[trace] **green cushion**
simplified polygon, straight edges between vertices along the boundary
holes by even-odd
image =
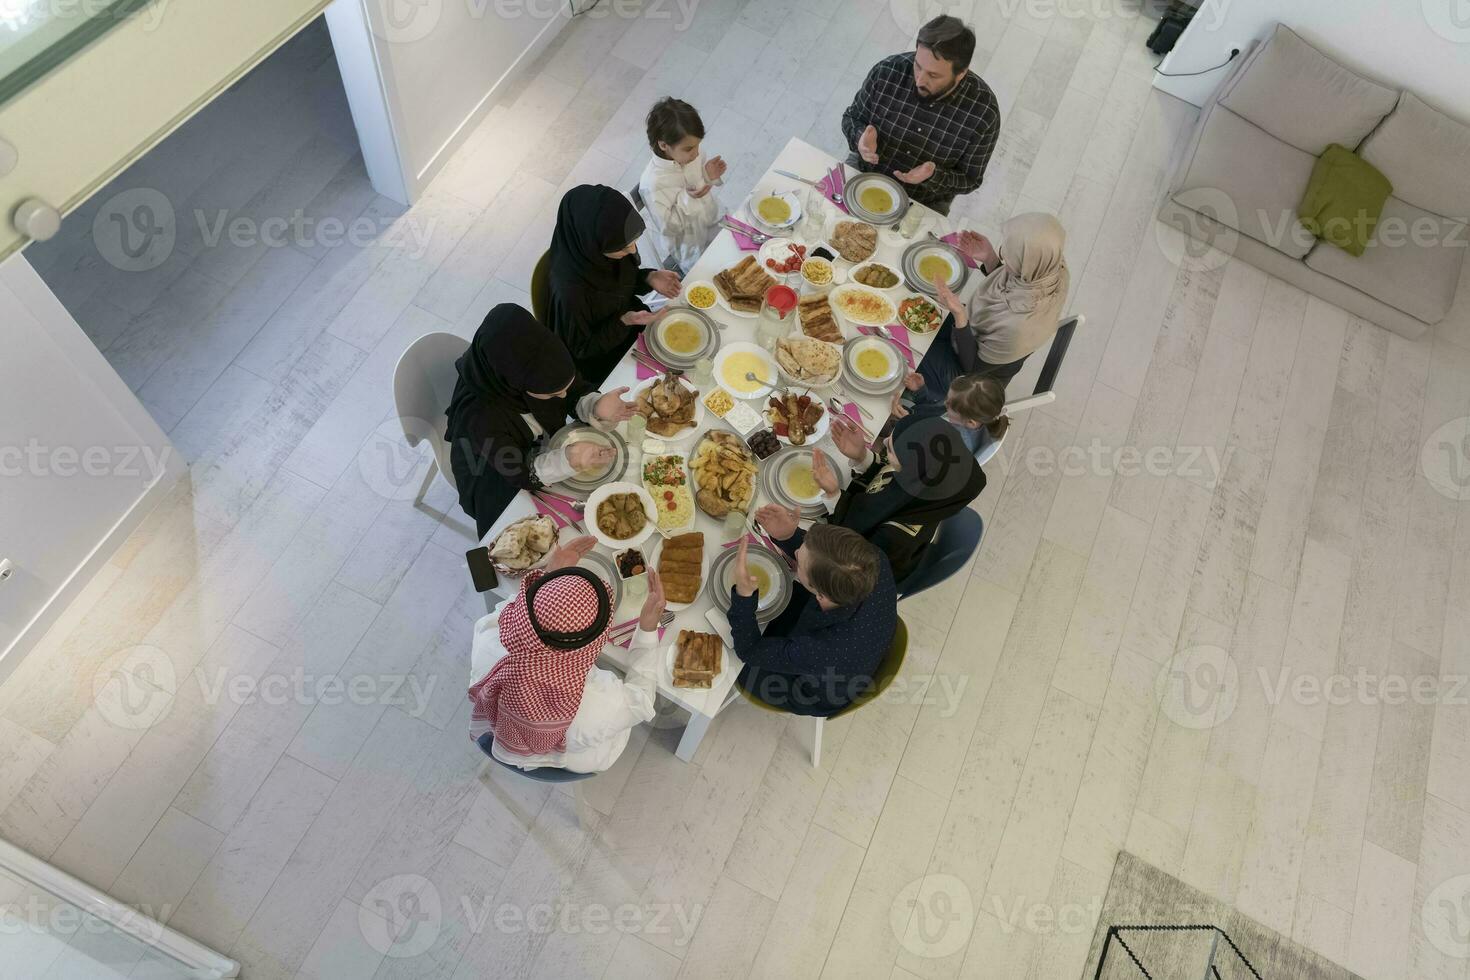
[[[1392,184],[1378,169],[1339,144],[1330,144],[1317,160],[1298,210],[1298,215],[1303,225],[1316,237],[1339,247],[1355,256],[1361,256],[1372,238],[1385,203],[1392,191]]]

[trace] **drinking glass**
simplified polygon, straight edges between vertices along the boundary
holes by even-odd
[[[798,231],[802,240],[809,245],[814,245],[824,240],[826,227],[828,201],[824,194],[815,187],[809,187],[806,191],[803,209],[803,215]]]
[[[626,421],[626,439],[630,446],[640,445],[646,433],[647,419],[640,414],[635,414]]]
[[[708,387],[713,382],[713,361],[708,357],[700,357],[694,364],[689,376],[690,380],[701,389]]]
[[[744,534],[746,523],[746,514],[732,509],[727,515],[724,522],[724,538],[727,543],[737,541]]]

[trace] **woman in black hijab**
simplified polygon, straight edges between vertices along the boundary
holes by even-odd
[[[522,307],[504,303],[491,310],[477,331],[468,351],[457,362],[459,377],[447,413],[452,470],[464,511],[475,520],[481,539],[520,489],[533,491],[566,478],[574,471],[608,462],[613,450],[583,442],[568,445],[564,454],[553,455],[540,452],[539,442],[564,427],[572,413],[597,428],[609,429],[633,414],[634,406],[621,400],[627,387],[602,395],[580,377],[566,346]]]
[[[832,440],[854,463],[854,479],[840,497],[837,473],[819,449],[814,455],[813,473],[829,499],[830,522],[854,530],[886,554],[899,585],[918,565],[924,551],[936,534],[939,523],[969,506],[985,488],[986,477],[966,445],[959,428],[938,407],[917,409],[898,422],[876,454],[867,448],[862,432],[844,416],[832,416]],[[779,540],[788,523],[795,524],[796,515],[782,507],[763,507],[756,515],[767,531]]]
[[[550,249],[548,326],[567,345],[583,378],[599,385],[628,350],[643,327],[654,317],[639,297],[655,290],[669,299],[678,295],[682,284],[676,273],[639,267],[636,244],[646,225],[625,195],[604,185],[583,185],[572,189],[562,198]]]

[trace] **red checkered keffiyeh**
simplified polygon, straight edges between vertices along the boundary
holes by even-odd
[[[611,622],[595,640],[574,651],[550,649],[535,633],[527,602],[528,588],[545,573],[536,570],[526,575],[515,599],[504,608],[498,623],[500,640],[508,654],[468,691],[472,703],[471,737],[477,739],[488,730],[505,750],[520,755],[535,755],[565,751],[566,733],[580,706],[587,673],[610,636]],[[599,609],[593,585],[584,579],[566,576],[548,584],[535,595],[536,620],[548,631],[571,632],[589,627],[595,620]],[[612,591],[602,582],[610,600]]]

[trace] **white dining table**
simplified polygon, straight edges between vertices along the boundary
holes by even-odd
[[[677,750],[678,758],[689,762],[714,718],[732,699],[732,689],[743,664],[726,643],[724,669],[710,689],[675,688],[661,668],[658,694],[690,714]],[[792,138],[756,184],[753,193],[795,191],[805,200],[805,185],[774,173],[780,169],[819,181],[839,161],[803,140]],[[729,230],[722,230],[683,279],[708,281],[749,253],[741,250]],[[677,613],[660,644],[661,658],[683,628],[709,632],[713,623],[708,614],[716,609],[714,620],[721,620],[713,598],[714,585],[707,581],[696,601]],[[737,316],[719,304],[706,312],[720,327],[722,344],[756,340],[757,318]],[[864,410],[863,425],[875,435],[890,415],[890,396],[867,396],[838,381],[843,392]],[[523,491],[517,495],[481,541],[488,546],[508,524],[538,512],[533,496]],[[705,533],[707,558],[712,562],[726,544],[724,522],[698,512],[694,529]],[[901,253],[911,243],[890,232],[882,233],[873,259],[897,270]],[[605,391],[638,385],[637,366],[631,353],[616,366],[601,388]],[[679,440],[663,440],[672,452],[690,452],[700,432],[713,428],[734,429],[709,412],[703,426]],[[500,585],[486,594],[487,609],[518,591],[519,580],[502,577]],[[599,661],[625,672],[630,655],[626,648],[608,645]],[[626,595],[613,620],[618,623],[635,618],[644,599]],[[746,224],[753,224],[746,202],[722,201],[723,210]],[[910,333],[910,344],[915,360],[922,359],[934,336]],[[631,445],[626,480],[638,484],[642,453]],[[840,465],[844,460],[828,436],[815,444]],[[923,228],[945,227],[935,213],[916,203],[911,206],[926,212]],[[857,329],[837,316],[847,338],[859,336]],[[829,202],[828,225],[844,216]],[[751,512],[768,501],[757,483],[758,493]],[[842,274],[853,266],[839,257],[833,263]],[[562,530],[562,541],[579,535],[572,528]],[[597,549],[610,557],[615,553],[600,543]],[[810,246],[817,244],[794,235],[787,236]],[[759,411],[765,398],[748,403]],[[857,172],[846,167],[849,179]]]

